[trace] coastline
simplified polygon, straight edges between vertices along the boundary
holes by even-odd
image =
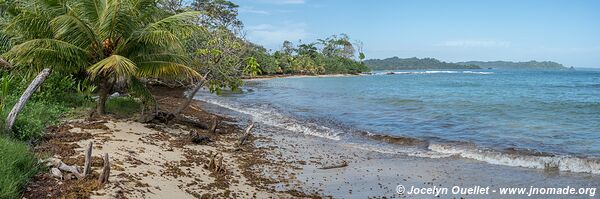
[[[431,195],[400,195],[395,192],[398,185],[420,187],[424,188],[436,186],[450,188],[454,186],[470,187],[479,186],[490,187],[495,190],[506,187],[578,187],[595,188],[600,187],[600,176],[596,174],[568,172],[549,169],[539,169],[499,165],[453,155],[445,157],[419,157],[398,153],[373,150],[364,146],[327,138],[314,136],[271,127],[267,124],[262,124],[264,128],[256,134],[256,146],[271,149],[267,151],[273,159],[284,162],[296,169],[288,175],[295,175],[297,187],[301,187],[309,193],[337,198],[393,198],[398,197],[421,198],[431,198]],[[219,112],[219,114],[236,113],[231,114],[247,120],[252,118],[218,105],[204,102],[202,106],[209,110]],[[564,198],[560,195],[534,195],[530,198]],[[480,196],[486,198],[506,198],[508,196],[491,193],[490,195]],[[472,198],[470,195],[445,195],[445,197]],[[320,169],[326,167],[343,165],[347,163],[345,167],[330,169]],[[507,198],[520,198],[524,196],[513,195]]]
[[[253,121],[257,127],[252,133],[252,144],[245,145],[240,151],[234,147],[250,117],[237,116],[224,113],[233,111],[197,99],[183,114],[205,122],[216,115],[224,120],[216,135],[207,134],[213,142],[203,145],[193,144],[186,140],[191,131],[203,131],[184,125],[148,125],[129,120],[106,118],[95,121],[71,121],[49,134],[48,144],[64,146],[47,150],[51,145],[39,145],[44,149],[69,158],[61,157],[66,163],[81,165],[84,146],[90,141],[94,141],[94,155],[104,152],[110,153],[114,163],[109,185],[100,190],[86,190],[75,184],[76,180],[66,181],[49,193],[41,190],[49,188],[38,183],[56,179],[36,177],[26,190],[25,198],[39,198],[41,195],[26,195],[32,193],[55,194],[51,196],[66,196],[63,194],[82,194],[77,196],[90,196],[94,198],[161,198],[166,197],[191,198],[388,198],[406,197],[413,198],[429,198],[433,195],[399,195],[396,191],[397,186],[424,188],[437,187],[451,188],[455,186],[468,187],[481,186],[495,189],[503,187],[600,187],[600,179],[598,175],[495,165],[454,156],[438,158],[413,157],[397,153],[383,153],[367,149],[362,146],[324,138],[269,128],[258,120]],[[182,91],[162,88],[157,99],[165,110],[175,109],[182,100]],[[216,174],[205,168],[210,152],[222,154],[224,158],[226,174]],[[495,194],[474,196],[465,194],[451,195],[440,197],[465,197],[505,198],[508,196]],[[535,195],[531,198],[563,198],[560,196]],[[99,163],[94,163],[93,170],[98,170]]]
[[[336,77],[352,77],[364,75],[364,74],[360,73],[362,74],[333,74],[313,75],[305,75],[293,74],[285,75],[287,74],[281,75],[264,75],[253,77],[244,77],[243,80],[246,81],[257,81],[274,79],[279,78],[315,78]]]

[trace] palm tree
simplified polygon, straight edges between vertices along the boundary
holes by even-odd
[[[170,15],[158,9],[154,0],[22,0],[15,2],[18,12],[13,16],[9,17],[4,26],[4,33],[11,36],[12,48],[2,55],[16,67],[26,67],[36,70],[49,67],[56,71],[83,74],[93,80],[99,89],[99,98],[96,110],[98,114],[104,114],[106,101],[111,89],[115,83],[122,82],[139,85],[139,78],[158,77],[189,78],[199,77],[198,73],[188,66],[189,58],[181,41],[198,28],[194,23],[198,18],[200,12],[187,12]]]

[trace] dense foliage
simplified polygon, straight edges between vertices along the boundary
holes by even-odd
[[[27,183],[28,179],[37,173],[39,169],[36,159],[32,153],[27,149],[27,145],[20,142],[11,140],[0,136],[0,198],[6,199],[15,198],[20,198],[21,188]]]
[[[96,113],[102,114],[106,111],[117,116],[129,117],[140,111],[157,111],[156,102],[146,87],[146,82],[157,79],[161,82],[176,82],[186,86],[206,87],[212,92],[219,93],[223,88],[236,89],[243,84],[242,77],[263,74],[309,74],[358,73],[370,70],[363,63],[355,60],[355,53],[361,61],[366,56],[362,52],[362,43],[353,44],[347,35],[335,35],[314,43],[294,45],[286,40],[281,50],[270,52],[263,47],[249,42],[242,36],[243,24],[238,18],[238,5],[226,0],[53,0],[0,0],[0,128],[4,130],[6,116],[36,74],[44,68],[52,68],[52,73],[27,103],[19,115],[11,132],[0,132],[0,198],[18,198],[22,187],[37,170],[36,162],[24,141],[36,142],[43,134],[47,126],[58,123],[60,119],[81,110],[91,109],[96,101]],[[127,97],[109,97],[113,92],[128,93]]]
[[[567,69],[563,65],[555,62],[549,61],[544,61],[540,62],[536,61],[521,62],[499,61],[490,61],[486,62],[480,61],[471,61],[467,62],[460,62],[456,64],[478,65],[485,68],[504,69],[543,69],[541,70],[548,69]]]
[[[254,54],[257,59],[261,67],[262,74],[305,74],[309,75],[326,74],[353,74],[371,71],[368,67],[361,62],[354,60],[355,54],[355,48],[346,34],[334,35],[325,39],[319,39],[318,42],[305,44],[302,43],[296,46],[292,42],[284,41],[281,49],[270,54],[263,48],[256,46]],[[365,57],[363,53],[359,51],[359,56]]]
[[[198,77],[197,73],[188,66],[188,58],[181,41],[197,28],[193,23],[199,16],[200,12],[185,12],[173,15],[157,8],[155,0],[92,0],[88,1],[70,0],[61,1],[55,0],[41,0],[21,1],[17,0],[11,4],[14,11],[3,18],[2,34],[9,39],[9,50],[2,55],[17,68],[26,68],[32,71],[38,71],[44,68],[51,68],[55,71],[65,74],[78,74],[89,79],[98,86],[99,96],[97,112],[103,114],[106,101],[114,85],[119,83],[131,85],[133,79],[148,77],[173,77],[177,78]]]
[[[402,59],[397,57],[390,57],[392,58],[380,59],[374,59],[366,60],[365,63],[367,66],[373,70],[412,70],[435,69],[480,69],[479,65],[469,64],[459,64],[444,62],[438,60],[433,58],[424,58],[420,59],[415,57]]]

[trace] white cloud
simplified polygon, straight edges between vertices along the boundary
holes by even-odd
[[[510,42],[503,41],[485,40],[449,40],[451,41],[446,41],[439,44],[436,46],[453,47],[498,47],[507,48],[511,46]]]
[[[263,24],[248,26],[246,27],[247,33],[247,37],[250,41],[269,47],[274,48],[281,43],[286,40],[291,41],[295,41],[305,39],[309,34],[306,30],[306,24],[302,23],[286,23],[279,25],[267,24]]]
[[[264,10],[256,9],[252,7],[240,7],[239,10],[240,13],[258,14],[265,15],[269,15],[272,14],[268,11]]]
[[[304,0],[256,0],[256,1],[261,3],[278,4],[304,4],[307,2]]]

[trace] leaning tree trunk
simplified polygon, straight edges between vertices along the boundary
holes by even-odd
[[[18,101],[14,106],[8,116],[6,120],[6,124],[5,128],[6,132],[10,132],[19,113],[25,105],[27,101],[31,96],[39,87],[45,80],[51,72],[51,69],[47,68],[41,71],[30,84],[22,95]]]
[[[100,83],[99,97],[96,108],[96,113],[100,115],[104,115],[105,113],[105,107],[111,87],[109,83],[107,78],[103,78]]]
[[[194,97],[199,90],[203,87],[207,80],[206,81],[207,76],[211,73],[207,73],[203,76],[202,76],[200,80],[192,92],[187,97],[187,99],[184,104],[183,104],[173,113],[172,113],[175,117],[182,113],[183,111],[183,110],[189,106],[193,100]]]
[[[202,88],[203,84],[204,83],[199,83],[189,95],[186,100],[185,103],[180,106],[176,111],[171,114],[174,114],[176,116],[180,114],[186,108],[190,105],[193,100],[193,98],[200,89]]]

